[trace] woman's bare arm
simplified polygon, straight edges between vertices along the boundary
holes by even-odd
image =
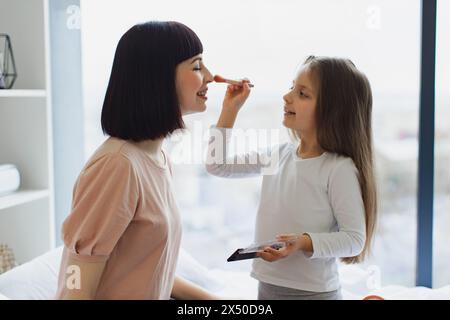
[[[191,282],[176,275],[172,291],[172,298],[179,300],[219,300],[220,298]]]
[[[98,286],[106,264],[106,261],[100,262],[85,262],[69,258],[67,265],[67,269],[64,273],[64,284],[61,294],[57,295],[63,300],[91,300],[95,299]]]

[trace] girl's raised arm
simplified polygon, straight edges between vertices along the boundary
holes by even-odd
[[[224,99],[222,111],[216,126],[211,128],[210,138],[208,148],[208,154],[206,166],[208,173],[216,176],[232,178],[236,178],[256,176],[264,173],[264,169],[270,170],[274,162],[269,149],[267,152],[251,152],[239,155],[230,156],[229,147],[230,139],[232,131],[238,112],[250,94],[249,80],[244,80],[241,85],[229,85]]]

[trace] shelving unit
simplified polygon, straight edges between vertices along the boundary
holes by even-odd
[[[0,90],[0,98],[6,98],[10,97],[21,98],[32,98],[34,97],[39,98],[37,97],[45,98],[46,96],[46,91],[44,90],[22,90],[12,89],[10,90]]]
[[[11,208],[16,206],[45,198],[49,196],[48,190],[20,190],[11,194],[0,197],[0,210],[5,209]]]
[[[0,32],[10,35],[17,67],[18,77],[12,90],[0,90],[0,164],[15,164],[21,173],[21,186],[19,191],[0,197],[0,243],[5,243],[13,249],[18,263],[23,263],[55,247],[54,231],[55,227],[54,209],[53,162],[52,116],[49,30],[49,7],[48,0],[0,0]]]

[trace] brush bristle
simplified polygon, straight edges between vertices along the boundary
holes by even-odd
[[[214,77],[214,81],[217,82],[225,82],[225,79],[222,77],[218,75],[215,75]]]

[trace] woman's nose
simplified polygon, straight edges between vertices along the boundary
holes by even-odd
[[[288,93],[284,95],[283,98],[284,102],[288,104],[289,103],[290,103],[289,97],[289,93]]]
[[[205,78],[205,82],[208,83],[214,82],[213,81],[214,77],[213,76],[209,70],[209,69],[206,68]]]

